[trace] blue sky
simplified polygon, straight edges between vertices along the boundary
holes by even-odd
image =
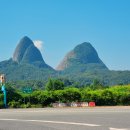
[[[74,48],[77,45],[85,41],[89,42],[94,46],[103,62],[107,65],[109,69],[114,70],[130,70],[130,62],[129,58],[130,48],[130,0],[0,0],[0,61],[6,60],[12,57],[15,48],[21,38],[26,35],[33,40],[42,41],[43,43],[43,47],[42,51],[43,57],[46,63],[55,68],[63,58],[67,52]]]

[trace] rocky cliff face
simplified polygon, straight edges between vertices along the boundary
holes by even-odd
[[[84,42],[84,43],[78,45],[71,51],[67,54],[63,60],[58,66],[56,69],[59,70],[64,70],[72,68],[74,69],[74,68],[78,67],[79,70],[84,68],[84,70],[88,68],[89,70],[90,68],[93,69],[91,68],[96,69],[94,68],[101,69],[107,69],[107,67],[105,65],[98,56],[98,55],[96,51],[93,46],[89,43],[88,42]]]
[[[13,56],[13,61],[17,61],[15,62],[20,63],[22,62],[31,64],[31,63],[39,61],[45,64],[45,63],[40,52],[34,45],[34,44],[31,39],[30,39],[26,36],[22,38],[16,48]]]

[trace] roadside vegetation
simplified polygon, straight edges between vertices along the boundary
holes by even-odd
[[[11,108],[21,108],[40,107],[51,107],[52,105],[52,103],[60,102],[61,103],[80,102],[88,102],[93,101],[95,102],[97,106],[104,106],[123,105],[130,105],[130,85],[124,85],[110,86],[112,87],[107,86],[103,86],[98,80],[94,80],[92,84],[90,85],[81,86],[79,87],[76,83],[72,85],[71,86],[70,82],[66,82],[66,83],[59,79],[49,79],[44,88],[45,89],[33,89],[33,91],[23,91],[23,89],[17,89],[12,85],[8,83],[6,85],[7,95],[7,99],[8,107]],[[1,90],[0,95],[0,108],[2,108],[4,107],[3,100],[3,94]]]

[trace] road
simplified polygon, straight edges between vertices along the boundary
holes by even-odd
[[[87,107],[89,108],[47,108],[27,109],[0,109],[0,130],[130,130],[130,107],[97,107],[91,108]]]

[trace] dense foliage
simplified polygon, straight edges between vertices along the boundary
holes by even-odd
[[[82,88],[77,88],[77,86],[66,86],[63,81],[56,79],[50,79],[46,84],[46,89],[42,90],[40,90],[34,89],[32,93],[24,93],[24,91],[16,89],[8,83],[7,85],[6,83],[7,97],[8,107],[15,108],[19,108],[38,107],[43,107],[50,106],[53,104],[51,103],[60,102],[68,103],[73,102],[88,102],[93,101],[99,106],[105,105],[109,106],[114,105],[130,105],[130,85],[121,85],[110,87],[106,87],[101,84],[98,80],[94,80],[93,83],[93,84],[86,86],[82,86]],[[4,93],[0,92],[0,108],[3,108],[4,104],[3,103],[3,94]]]
[[[68,79],[73,82],[77,82],[80,83],[81,86],[92,83],[94,79],[97,79],[101,81],[104,85],[108,85],[112,86],[118,84],[129,84],[130,82],[130,71],[115,71],[105,70],[101,70],[96,67],[98,67],[97,65],[95,66],[94,64],[86,67],[87,66],[80,65],[79,68],[75,68],[75,67],[72,68],[62,72],[58,71],[50,70],[47,68],[40,68],[36,66],[28,64],[26,64],[18,65],[15,61],[14,63],[11,59],[7,61],[0,62],[0,71],[1,75],[2,73],[6,75],[6,77],[8,80],[8,82],[12,82],[15,83],[16,86],[19,86],[21,83],[25,85],[25,84],[28,85],[28,82],[32,86],[36,86],[35,82],[42,82],[42,88],[48,80],[48,78],[52,77],[65,79],[68,80]],[[87,68],[88,67],[87,71],[83,68]],[[33,82],[33,85],[32,84]]]

